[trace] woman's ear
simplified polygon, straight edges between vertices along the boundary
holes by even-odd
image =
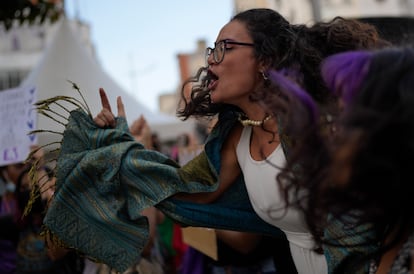
[[[259,65],[258,68],[258,74],[260,75],[265,79],[264,75],[267,75],[267,67],[263,65]]]
[[[269,65],[265,64],[265,62],[261,61],[258,66],[258,69],[259,73],[263,73],[267,72],[268,68],[269,70]]]

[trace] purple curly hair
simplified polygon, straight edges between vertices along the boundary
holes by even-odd
[[[279,70],[281,71],[272,70],[268,71],[268,76],[270,80],[274,84],[280,88],[280,92],[289,98],[299,102],[304,109],[309,118],[309,122],[313,123],[317,122],[319,116],[319,112],[316,104],[311,95],[301,88],[297,83],[289,79],[297,77],[296,75],[291,76],[292,73],[296,74],[294,71],[290,71],[286,69]]]
[[[360,89],[363,82],[368,72],[373,53],[368,51],[353,51],[333,55],[325,59],[322,63],[321,71],[322,77],[326,84],[329,90],[335,93],[335,95],[343,99],[345,106],[348,106],[356,94]]]

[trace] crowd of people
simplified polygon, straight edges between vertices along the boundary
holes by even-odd
[[[56,170],[56,188],[43,220],[51,247],[58,243],[102,262],[120,272],[124,272],[141,258],[154,259],[150,255],[159,239],[154,228],[165,220],[171,220],[181,226],[201,226],[215,229],[220,257],[216,263],[210,261],[201,273],[271,273],[328,274],[351,273],[413,273],[414,265],[413,213],[410,202],[414,189],[409,183],[411,160],[414,156],[414,107],[414,50],[408,47],[398,47],[381,38],[374,26],[357,21],[338,17],[328,22],[317,22],[311,26],[291,24],[276,11],[268,9],[251,9],[235,15],[219,32],[214,47],[206,50],[206,66],[184,84],[181,108],[176,113],[184,120],[194,117],[217,119],[200,153],[184,164],[157,150],[150,138],[150,127],[142,117],[128,128],[122,98],[117,99],[117,115],[113,112],[104,90],[99,89],[103,109],[93,118],[80,109],[71,112],[62,142]],[[183,94],[189,85],[191,96]]]
[[[41,274],[82,274],[84,264],[83,259],[74,252],[67,249],[57,247],[47,248],[47,244],[43,235],[41,235],[41,230],[43,223],[43,219],[47,205],[53,195],[54,187],[54,176],[51,168],[44,164],[44,159],[43,150],[35,146],[32,149],[33,152],[30,160],[7,165],[0,168],[0,200],[1,204],[0,211],[0,246],[0,272],[6,274],[11,274],[15,273],[24,274],[34,273]],[[30,175],[31,162],[37,162],[40,168]],[[39,188],[35,192],[39,194],[35,199],[31,200],[30,195],[33,187]],[[25,210],[30,201],[30,212],[25,215]],[[30,183],[34,178],[37,183],[34,185]]]

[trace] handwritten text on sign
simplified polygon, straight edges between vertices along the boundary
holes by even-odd
[[[36,111],[33,105],[36,100],[36,88],[15,88],[2,91],[0,91],[0,116],[2,128],[0,132],[0,166],[24,161],[30,152],[30,146],[36,144],[36,135],[29,135],[29,132],[36,129]]]

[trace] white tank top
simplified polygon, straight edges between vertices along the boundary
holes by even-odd
[[[305,223],[304,218],[299,210],[292,208],[285,208],[284,197],[279,188],[276,177],[280,171],[279,167],[283,167],[286,163],[286,159],[282,148],[280,144],[265,160],[257,161],[252,158],[250,152],[250,142],[252,127],[244,127],[237,148],[237,156],[244,178],[249,197],[253,207],[258,216],[270,224],[279,228],[285,233],[290,245],[292,256],[299,274],[304,273],[311,274],[309,273],[322,274],[327,273],[327,267],[325,257],[313,251],[314,245],[313,239]]]

